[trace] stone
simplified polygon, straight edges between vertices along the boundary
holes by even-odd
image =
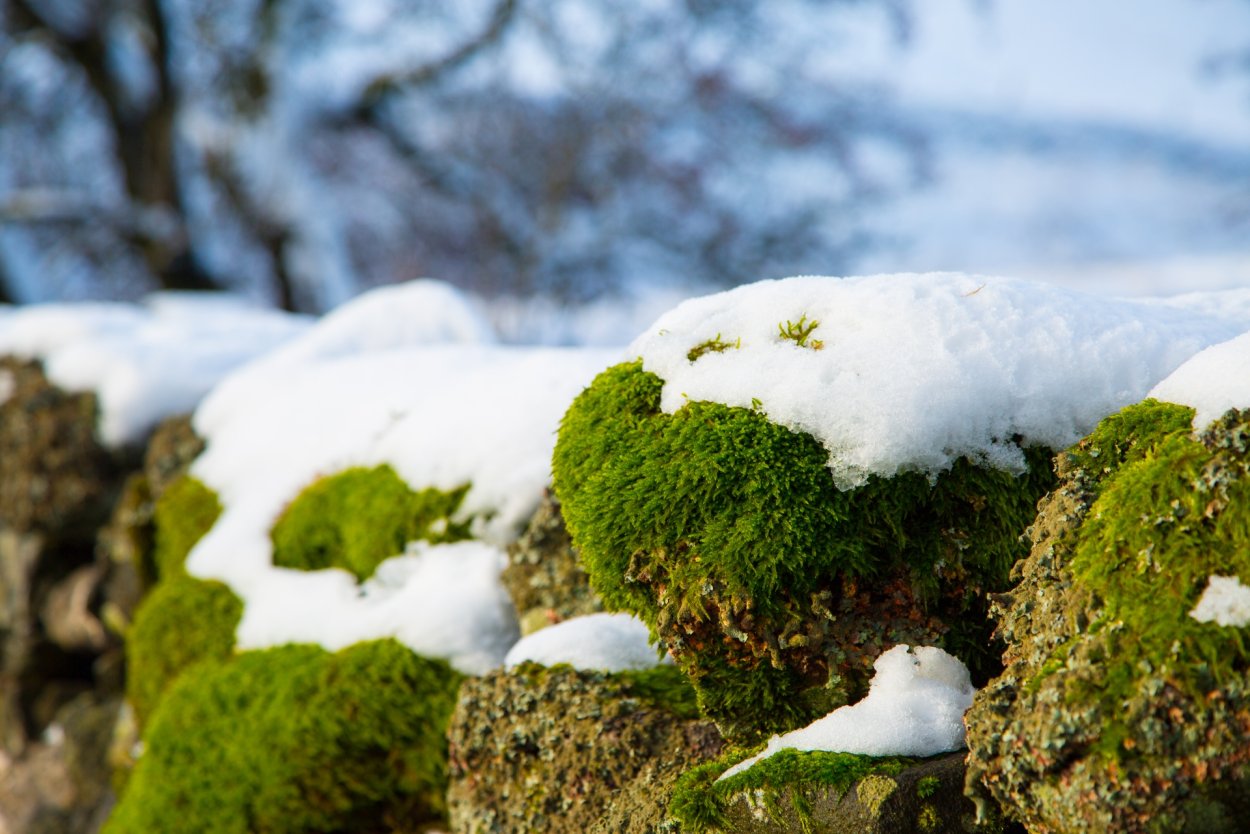
[[[500,578],[514,602],[524,635],[569,618],[604,611],[603,604],[593,590],[565,525],[559,503],[548,490],[523,534],[507,548],[509,563]]]
[[[725,802],[726,830],[746,834],[788,834],[799,831],[811,834],[964,834],[1003,830],[998,820],[977,826],[975,805],[963,795],[964,772],[963,753],[953,753],[902,768],[896,773],[869,774],[845,789],[811,783],[767,789],[757,788],[734,793]]]
[[[992,611],[1007,647],[1004,672],[978,693],[965,719],[970,750],[967,789],[984,810],[996,803],[1034,834],[1075,830],[1120,833],[1241,831],[1250,815],[1250,649],[1245,628],[1201,622],[1191,614],[1211,575],[1250,577],[1250,551],[1245,540],[1250,493],[1250,413],[1232,411],[1198,436],[1191,431],[1192,409],[1147,401],[1107,418],[1090,437],[1056,459],[1060,485],[1042,503],[1030,531],[1031,553],[1015,570],[1016,587],[996,598]]]
[[[0,369],[8,373],[13,381],[11,395],[0,404],[0,523],[21,532],[42,531],[56,541],[93,541],[96,529],[104,522],[115,498],[125,468],[124,457],[103,447],[96,438],[97,402],[93,393],[69,393],[49,383],[39,364],[0,357]]]
[[[451,830],[457,834],[498,834],[542,831],[548,834],[638,834],[659,830],[666,820],[669,793],[677,777],[689,767],[720,754],[723,743],[712,723],[693,718],[693,696],[671,666],[659,673],[665,686],[648,685],[646,673],[615,674],[524,664],[511,671],[465,680],[450,726],[451,781],[448,796]]]

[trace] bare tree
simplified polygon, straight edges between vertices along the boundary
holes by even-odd
[[[0,277],[17,301],[33,295],[31,274],[77,275],[79,295],[163,287],[217,287],[251,293],[291,309],[320,311],[371,285],[431,274],[484,293],[547,293],[588,298],[639,277],[730,284],[767,274],[834,268],[868,243],[854,222],[855,210],[895,188],[860,164],[865,146],[897,155],[909,181],[923,176],[924,140],[874,107],[872,92],[857,93],[807,66],[846,0],[736,0],[730,4],[677,0],[642,6],[598,0],[477,0],[460,4],[328,0],[97,0],[75,4],[43,0],[6,0],[0,30],[0,105],[15,118],[0,125],[0,140],[19,150],[0,161]],[[905,0],[861,0],[879,9],[901,40],[907,37]],[[34,63],[53,67],[72,105],[40,94]],[[811,22],[796,31],[798,12]]]

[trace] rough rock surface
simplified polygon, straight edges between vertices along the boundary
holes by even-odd
[[[0,523],[19,532],[41,531],[67,541],[93,540],[96,528],[103,523],[113,502],[124,466],[111,452],[99,444],[95,435],[98,406],[94,393],[67,393],[48,382],[38,363],[0,358],[0,372],[10,380],[8,397],[0,405]]]
[[[523,636],[568,618],[604,611],[602,603],[591,587],[565,525],[558,502],[549,490],[522,535],[508,547],[509,562],[501,578],[517,609]]]
[[[544,832],[548,834],[637,834],[661,830],[673,781],[688,768],[721,753],[722,740],[711,722],[687,719],[670,711],[625,678],[563,666],[547,668],[527,663],[510,672],[498,672],[464,682],[450,728],[451,782],[448,799],[452,831],[458,834],[502,834],[506,832]]]
[[[874,774],[866,776],[845,790],[812,784],[768,794],[764,789],[745,790],[730,796],[725,807],[727,830],[748,834],[788,834],[801,831],[811,834],[960,834],[1003,830],[997,821],[978,827],[973,803],[962,795],[964,776],[963,754],[957,753],[914,764],[894,774]]]
[[[1117,448],[1097,447],[1088,440],[1058,458],[1059,487],[1044,500],[1030,533],[1031,555],[1016,568],[1017,587],[997,599],[993,612],[1008,646],[1005,672],[979,692],[966,718],[970,749],[967,790],[983,805],[995,799],[1034,834],[1070,831],[1133,832],[1243,832],[1250,808],[1250,678],[1243,661],[1223,662],[1241,652],[1240,629],[1190,623],[1185,613],[1198,591],[1183,575],[1186,564],[1222,550],[1235,561],[1245,545],[1227,546],[1226,532],[1246,526],[1221,520],[1226,514],[1244,512],[1244,502],[1231,499],[1248,483],[1250,422],[1234,413],[1197,440],[1190,439],[1186,424],[1162,439],[1122,435]],[[1108,546],[1124,552],[1100,555],[1106,580],[1099,590],[1078,570],[1083,531],[1123,519],[1148,546],[1113,535]],[[1152,480],[1136,493],[1155,508],[1150,514],[1130,506],[1132,518],[1116,519],[1128,493],[1107,494],[1125,474],[1135,479],[1151,465],[1185,482],[1175,486]],[[1156,584],[1156,593],[1133,593],[1138,618],[1108,604],[1107,593],[1140,581]],[[1193,481],[1160,451],[1166,442],[1201,473]],[[1193,635],[1210,639],[1200,658]],[[1165,622],[1176,638],[1150,633]],[[1187,513],[1184,506],[1196,502],[1199,512]],[[1131,465],[1107,458],[1135,458]]]
[[[123,668],[121,633],[141,592],[135,567],[150,549],[150,483],[167,484],[175,469],[188,463],[186,429],[161,429],[148,456],[144,475],[135,474],[105,533],[102,529],[130,471],[140,468],[137,451],[105,449],[96,438],[97,401],[91,393],[68,393],[49,383],[38,363],[0,358],[6,396],[0,404],[0,832],[72,832],[96,830],[112,801],[111,776],[105,753],[119,715]],[[130,548],[122,558],[118,534],[122,530]]]

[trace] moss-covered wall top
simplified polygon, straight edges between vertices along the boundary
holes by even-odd
[[[828,452],[812,437],[775,425],[761,412],[694,401],[671,415],[659,411],[661,381],[636,362],[610,367],[575,401],[562,422],[554,459],[555,488],[594,585],[609,607],[635,612],[645,620],[691,676],[706,712],[734,736],[790,729],[863,692],[875,655],[899,642],[946,645],[983,675],[996,663],[984,618],[985,594],[1005,587],[1011,565],[1025,552],[1017,539],[1051,480],[1048,450],[1029,449],[1029,473],[1021,476],[960,461],[933,481],[917,472],[870,480],[858,489],[838,490],[828,469]]]

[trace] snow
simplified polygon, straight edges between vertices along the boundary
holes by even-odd
[[[1160,400],[1191,406],[1196,410],[1193,424],[1196,431],[1202,431],[1232,408],[1244,408],[1250,406],[1250,331],[1232,339],[1199,352],[1151,390],[1148,395]]]
[[[507,651],[520,635],[511,599],[498,579],[508,559],[504,551],[480,542],[470,541],[434,546],[419,542],[412,543],[405,554],[395,556],[381,563],[373,576],[358,586],[351,575],[336,568],[311,572],[273,568],[263,580],[248,587],[244,617],[237,634],[239,649],[261,648],[290,642],[315,643],[333,651],[363,640],[393,637],[422,655],[444,659],[464,674],[483,674],[500,666]]]
[[[293,641],[314,642],[332,648],[370,637],[395,636],[421,652],[417,630],[396,630],[397,619],[388,613],[396,598],[407,598],[433,569],[390,569],[384,581],[385,593],[359,592],[349,574],[337,570],[302,572],[273,567],[269,531],[287,504],[315,479],[354,467],[388,464],[414,489],[433,487],[447,491],[471,484],[460,509],[461,518],[473,518],[473,535],[497,549],[513,539],[536,508],[550,479],[550,460],[558,422],[570,402],[598,372],[621,359],[619,350],[505,347],[470,343],[490,336],[458,294],[428,281],[374,291],[329,315],[300,338],[226,378],[198,408],[192,422],[208,445],[190,471],[218,494],[225,509],[215,525],[191,552],[186,566],[192,575],[226,582],[246,603],[238,634],[240,645],[253,648]],[[497,666],[503,653],[491,638],[488,654]],[[484,605],[493,611],[493,591]]]
[[[964,713],[971,706],[975,692],[967,669],[960,660],[936,647],[911,647],[902,643],[883,653],[874,663],[875,674],[866,697],[854,705],[844,706],[803,728],[770,739],[764,751],[739,763],[722,774],[721,781],[743,771],[783,749],[832,751],[874,756],[911,756],[924,757],[961,749],[965,746]]]
[[[835,482],[843,489],[861,485],[869,475],[891,476],[903,470],[937,475],[961,456],[1011,471],[1023,471],[1023,454],[1012,438],[1057,449],[1067,447],[1091,431],[1102,417],[1140,399],[1157,383],[1196,352],[1250,327],[1250,311],[1235,305],[1217,315],[1196,307],[1103,298],[1049,285],[1004,278],[932,272],[847,278],[803,277],[761,282],[686,301],[659,318],[629,349],[664,381],[661,407],[670,414],[689,401],[702,400],[761,410],[775,423],[813,435],[826,447]],[[805,348],[779,336],[779,327],[802,320],[819,323]],[[734,346],[689,361],[688,351],[714,337]]]
[[[547,666],[568,664],[579,670],[600,670],[610,672],[650,669],[660,664],[656,648],[650,644],[650,636],[646,625],[632,615],[620,613],[598,613],[569,619],[542,629],[523,638],[512,647],[504,661],[507,669],[529,660]]]
[[[479,346],[417,346],[295,366],[277,364],[269,377],[253,378],[254,386],[220,386],[197,411],[193,423],[209,445],[190,470],[220,495],[225,511],[191,553],[186,567],[194,575],[226,582],[243,600],[246,608],[237,633],[241,646],[258,647],[292,641],[315,642],[331,648],[368,637],[392,636],[389,620],[373,611],[373,597],[355,598],[351,577],[340,571],[299,572],[273,567],[269,531],[285,506],[316,478],[356,466],[391,465],[410,486],[448,489],[471,484],[460,511],[465,516],[476,516],[474,534],[497,546],[513,538],[536,507],[550,478],[550,459],[557,422],[571,400],[597,372],[618,358],[616,352]]]
[[[0,319],[0,353],[31,359],[41,359],[49,380],[68,391],[96,391],[101,409],[98,434],[102,442],[113,447],[139,443],[162,418],[191,411],[203,396],[229,372],[300,333],[308,324],[304,318],[273,311],[248,308],[241,301],[186,294],[154,295],[145,306],[119,303],[55,303],[19,307]]]
[[[1221,626],[1243,627],[1250,624],[1250,588],[1243,585],[1237,576],[1229,576],[1211,575],[1205,590],[1189,616],[1203,623],[1214,622]]]

